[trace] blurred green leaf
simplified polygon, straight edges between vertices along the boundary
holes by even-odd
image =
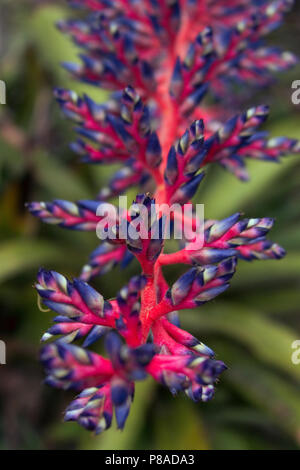
[[[156,439],[155,448],[169,450],[210,450],[210,446],[209,437],[202,421],[200,413],[195,412],[195,404],[183,395],[177,397],[176,402],[172,401],[166,406],[162,403],[156,407]]]
[[[229,302],[223,302],[217,301],[213,304],[209,304],[196,313],[184,312],[182,316],[183,325],[194,332],[201,332],[201,340],[205,341],[205,335],[209,333],[214,333],[225,335],[228,339],[233,338],[237,343],[245,345],[255,357],[254,361],[260,360],[288,374],[295,379],[300,380],[300,368],[294,365],[291,360],[292,349],[291,346],[293,341],[297,338],[294,332],[284,325],[277,323],[273,318],[269,319],[259,312],[249,309],[245,305]]]
[[[264,288],[256,291],[255,295],[254,297],[252,291],[245,290],[237,297],[248,307],[255,308],[259,307],[262,311],[272,314],[281,313],[285,315],[299,310],[300,300],[300,290],[295,287],[278,289],[274,289],[274,287]]]
[[[233,286],[239,287],[245,285],[249,285],[252,283],[271,283],[280,282],[280,280],[286,280],[290,278],[300,280],[300,254],[296,252],[289,252],[285,258],[277,261],[272,260],[260,262],[261,261],[250,263],[239,263],[238,269],[235,277],[233,281]]]
[[[44,263],[50,262],[54,262],[61,257],[61,253],[58,251],[53,243],[40,240],[27,239],[23,238],[19,238],[11,241],[1,243],[0,248],[0,282],[8,279],[30,269],[37,267]]]
[[[107,93],[99,88],[76,82],[77,81],[71,79],[70,75],[59,65],[63,62],[79,62],[78,58],[79,50],[67,35],[61,33],[55,26],[58,21],[71,17],[70,10],[57,5],[44,5],[34,11],[32,15],[27,17],[25,27],[27,32],[27,36],[31,41],[34,46],[40,53],[41,60],[50,70],[55,72],[58,76],[58,86],[64,86],[72,89],[78,93],[88,93],[92,98],[101,102],[107,97]]]
[[[249,357],[234,348],[226,345],[226,360],[235,365],[224,375],[224,380],[230,381],[242,394],[247,399],[251,401],[254,405],[266,410],[271,419],[275,421],[278,426],[289,433],[297,443],[299,443],[300,431],[300,405],[298,387],[291,384],[288,381],[272,371],[254,361]],[[277,346],[276,348],[276,357],[277,355]]]
[[[85,185],[81,177],[69,168],[59,162],[46,153],[38,152],[33,157],[35,165],[36,178],[43,189],[47,190],[57,198],[63,198],[73,200],[75,195],[76,200],[89,198],[91,195],[87,185]]]
[[[300,232],[300,225],[289,227],[287,228],[282,226],[280,232],[278,226],[278,232],[279,230],[278,237],[276,233],[276,242],[277,242],[286,248],[287,248],[288,252],[288,257],[289,255],[289,250],[293,249],[296,250],[299,248]],[[297,216],[299,213],[299,205],[298,207]]]
[[[219,427],[216,431],[214,441],[214,450],[242,450],[249,449],[249,440],[248,436],[239,429],[234,429],[224,425]]]

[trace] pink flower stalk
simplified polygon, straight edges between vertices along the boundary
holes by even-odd
[[[82,50],[80,64],[64,64],[74,78],[113,91],[107,103],[97,104],[87,96],[79,97],[73,91],[57,89],[55,95],[65,115],[75,121],[80,138],[71,146],[87,162],[102,164],[119,162],[120,166],[106,188],[102,188],[93,201],[61,201],[29,203],[29,210],[45,222],[76,230],[95,230],[103,218],[96,210],[103,204],[134,185],[139,189],[135,203],[144,209],[139,232],[148,235],[151,228],[158,236],[120,237],[120,225],[114,226],[116,238],[103,241],[83,268],[79,279],[71,281],[54,271],[40,270],[36,287],[43,303],[57,313],[53,325],[43,336],[43,342],[61,334],[59,339],[44,346],[41,355],[47,374],[47,383],[64,389],[73,388],[81,392],[68,408],[65,417],[99,433],[110,426],[114,409],[118,427],[123,428],[132,402],[135,382],[149,375],[175,393],[183,391],[194,401],[206,401],[212,398],[216,381],[227,366],[215,359],[213,350],[180,328],[177,312],[200,306],[221,294],[228,288],[238,260],[279,259],[285,254],[283,248],[265,238],[275,221],[267,217],[242,219],[240,212],[221,220],[204,220],[204,241],[195,246],[195,239],[189,240],[174,253],[165,253],[164,210],[157,212],[153,220],[151,213],[155,203],[168,206],[190,204],[204,176],[202,167],[216,162],[242,180],[247,180],[246,158],[276,162],[282,156],[300,151],[300,142],[285,137],[269,138],[268,133],[259,129],[268,116],[268,107],[261,105],[242,112],[233,87],[237,85],[248,92],[259,86],[267,86],[272,79],[272,72],[285,70],[297,61],[292,54],[264,44],[264,36],[278,26],[292,2],[285,0],[268,1],[264,0],[74,0],[70,4],[90,10],[87,18],[61,22],[58,27],[70,36]],[[118,265],[124,266],[134,258],[140,263],[142,273],[128,281],[113,300],[106,300],[86,282]],[[163,274],[163,265],[182,264],[191,266],[173,285],[169,285]],[[194,230],[199,221],[195,211],[187,218],[182,212],[173,216],[173,222]],[[109,359],[89,351],[88,347],[103,335]],[[127,227],[142,214],[132,209],[118,214]],[[69,344],[81,338],[85,338],[81,347]],[[228,115],[228,109],[235,109],[234,117]],[[211,101],[203,101],[207,94]]]

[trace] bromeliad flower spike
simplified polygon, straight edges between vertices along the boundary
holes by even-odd
[[[119,237],[120,225],[114,225],[115,238],[103,241],[83,268],[79,278],[71,281],[54,271],[40,270],[36,287],[44,304],[57,313],[52,327],[43,335],[42,341],[57,339],[43,346],[41,358],[47,372],[47,383],[57,387],[81,392],[66,410],[65,420],[77,420],[80,425],[98,433],[110,427],[114,411],[118,427],[123,428],[133,399],[135,382],[150,375],[173,393],[183,392],[194,401],[206,401],[212,398],[216,381],[227,366],[215,358],[212,350],[180,327],[178,314],[181,310],[199,307],[226,291],[238,260],[279,259],[285,254],[282,247],[265,239],[274,222],[269,217],[244,219],[239,212],[221,220],[206,220],[202,223],[203,241],[195,246],[195,240],[181,240],[178,251],[170,253],[165,250],[164,210],[153,212],[154,203],[166,208],[174,204],[189,206],[204,176],[202,168],[216,162],[242,180],[247,180],[246,158],[276,162],[282,156],[300,151],[299,141],[283,137],[270,138],[261,128],[268,115],[268,106],[261,105],[245,110],[240,105],[244,92],[251,93],[273,80],[272,72],[286,69],[297,61],[292,54],[264,44],[264,37],[280,24],[292,2],[285,0],[269,1],[263,0],[75,0],[69,3],[83,10],[82,19],[59,22],[59,29],[69,34],[82,51],[80,64],[63,64],[74,78],[113,92],[106,104],[98,104],[87,96],[80,97],[70,90],[56,89],[55,95],[65,115],[75,121],[79,138],[70,145],[87,163],[119,163],[120,168],[94,200],[39,202],[29,203],[29,210],[45,222],[71,229],[94,231],[103,218],[96,209],[133,186],[137,187],[136,205],[144,210],[125,210],[119,215],[126,225],[134,223],[142,211],[145,217],[139,221],[140,234],[149,234],[149,228],[156,230],[157,237]],[[106,300],[87,283],[93,276],[102,275],[117,265],[122,267],[135,258],[141,267],[141,273],[120,290],[115,299]],[[191,265],[189,269],[171,286],[164,277],[163,266],[173,264]],[[177,223],[194,228],[199,222],[196,210],[177,216]],[[90,345],[103,336],[108,359],[89,350]],[[81,340],[81,347],[71,343]],[[228,115],[228,109],[234,110],[234,115]],[[236,96],[236,88],[244,91]]]

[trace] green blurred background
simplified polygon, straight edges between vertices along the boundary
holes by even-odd
[[[61,86],[87,92],[100,101],[106,97],[102,91],[74,83],[59,66],[59,62],[76,58],[77,50],[53,26],[55,21],[70,14],[63,1],[0,0],[0,78],[7,83],[7,105],[0,105],[0,337],[7,345],[7,365],[0,366],[0,449],[300,449],[300,400],[299,391],[300,365],[291,364],[292,342],[300,337],[300,157],[286,157],[281,165],[258,162],[251,165],[251,183],[241,183],[220,169],[212,168],[197,196],[197,201],[205,203],[205,216],[215,218],[230,215],[233,211],[241,210],[248,216],[274,216],[278,220],[271,236],[288,250],[288,256],[281,261],[241,263],[228,293],[200,309],[181,313],[182,324],[217,352],[217,356],[230,366],[218,385],[215,399],[206,404],[194,404],[182,395],[174,399],[170,393],[150,380],[137,384],[136,397],[125,429],[122,433],[113,428],[101,436],[94,437],[75,424],[62,423],[63,411],[73,394],[50,389],[42,384],[43,372],[38,361],[39,340],[44,330],[50,325],[51,313],[40,312],[37,305],[37,296],[32,286],[39,266],[55,269],[69,276],[75,276],[97,244],[95,233],[78,233],[44,225],[29,215],[24,208],[25,201],[64,198],[73,200],[95,196],[111,170],[95,166],[82,165],[67,145],[73,137],[72,125],[62,117],[52,97],[52,87]],[[300,138],[300,106],[291,105],[291,81],[300,78],[300,66],[283,75],[269,90],[251,100],[254,105],[265,101],[273,106],[268,126],[273,135],[286,135]],[[278,43],[300,55],[300,4],[288,16],[285,26],[271,36],[270,42]],[[133,263],[125,272],[116,269],[108,275],[93,282],[105,297],[111,297],[139,267]]]

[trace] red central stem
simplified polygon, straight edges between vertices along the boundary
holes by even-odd
[[[141,296],[141,305],[140,318],[142,326],[142,343],[146,343],[151,326],[151,322],[149,322],[150,315],[153,310],[156,306],[156,292],[155,285],[153,277],[149,277],[146,287],[143,290]]]
[[[157,204],[169,203],[168,196],[166,193],[163,176],[166,165],[169,150],[178,137],[178,133],[180,128],[180,119],[179,104],[171,96],[169,90],[173,72],[177,57],[183,57],[186,52],[188,42],[191,38],[192,25],[194,18],[187,14],[183,13],[181,24],[175,40],[170,46],[166,52],[166,56],[161,66],[162,73],[158,78],[158,87],[154,97],[158,105],[161,116],[161,121],[158,135],[162,150],[162,161],[159,171],[151,171],[152,175],[156,181],[157,188],[154,196]],[[163,276],[161,268],[161,264],[158,259],[154,265],[152,272],[148,265],[143,267],[144,274],[147,276],[148,282],[141,295],[141,307],[140,318],[142,326],[142,343],[146,342],[155,317],[159,316],[159,309],[158,304],[168,288],[169,287]],[[167,310],[164,305],[163,310]]]

